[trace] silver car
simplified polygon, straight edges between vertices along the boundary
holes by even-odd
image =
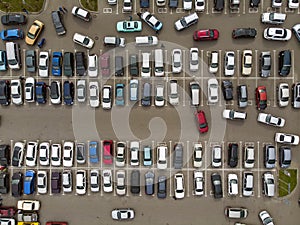
[[[78,80],[77,83],[77,101],[80,102],[85,102],[86,98],[86,81],[84,80]]]

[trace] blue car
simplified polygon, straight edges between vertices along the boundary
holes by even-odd
[[[117,84],[116,85],[116,90],[115,90],[116,92],[115,97],[116,105],[120,106],[124,106],[125,102],[124,95],[124,84],[119,83]]]
[[[62,74],[62,53],[60,52],[53,52],[52,59],[52,75],[55,76],[61,76]]]
[[[35,182],[36,176],[35,171],[31,170],[27,170],[29,171],[26,171],[24,181],[24,194],[29,195],[29,194],[33,194],[35,190]]]
[[[67,105],[73,105],[74,95],[74,84],[72,82],[66,81],[65,80],[63,87],[64,88],[63,93],[64,93],[63,97],[64,99],[64,103]]]
[[[37,82],[36,85],[36,101],[40,104],[45,104],[46,102],[46,92],[47,84],[46,86],[45,82]]]
[[[22,30],[20,29],[9,29],[5,30],[2,30],[0,34],[1,39],[4,41],[11,41],[15,40],[22,39],[24,38],[24,34]]]
[[[140,7],[143,8],[149,8],[150,4],[149,0],[140,0]]]
[[[93,163],[98,163],[99,161],[98,147],[98,143],[94,141],[93,141],[89,143],[89,148],[90,162]]]
[[[7,69],[7,62],[6,51],[0,50],[0,71],[6,71]]]

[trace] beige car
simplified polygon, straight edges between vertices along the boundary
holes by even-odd
[[[247,76],[251,75],[252,69],[252,50],[244,50],[242,56],[242,75]]]

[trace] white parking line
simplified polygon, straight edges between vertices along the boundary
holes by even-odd
[[[172,173],[171,168],[171,164],[172,166],[171,161],[171,153],[172,145],[172,141],[169,141],[169,147],[167,155],[169,155],[169,174],[170,186],[169,184],[170,188],[170,198],[172,195],[172,181],[173,177],[171,171]]]
[[[209,14],[209,0],[206,0],[205,3],[206,10],[206,14]]]
[[[295,83],[295,59],[294,50],[291,50],[292,60],[292,73],[293,83]]]
[[[257,156],[257,160],[258,158],[257,163],[257,167],[258,181],[257,185],[258,184],[257,190],[258,194],[258,197],[260,197],[260,187],[261,189],[260,184],[260,162],[259,158],[260,160],[259,154],[260,156],[259,152],[260,154],[260,143],[261,142],[257,141],[257,153],[258,151]]]
[[[243,14],[245,14],[246,8],[246,4],[245,0],[243,0]]]
[[[204,154],[202,154],[204,157],[204,164],[205,172],[204,170],[205,175],[204,180],[207,182],[204,182],[205,188],[205,197],[207,197],[207,191],[208,193],[207,188],[207,184],[208,182],[206,181],[208,176],[207,175],[207,169],[208,167],[207,162],[208,154],[207,145],[207,141],[204,141]]]
[[[201,50],[201,55],[200,53],[201,57],[201,60],[200,58],[201,65],[200,63],[201,67],[201,77],[199,78],[203,78],[201,80],[201,88],[203,93],[204,89],[203,91],[204,83],[203,77],[204,71],[204,54],[203,50]],[[203,107],[204,103],[204,95],[202,92],[200,95],[201,107]]]

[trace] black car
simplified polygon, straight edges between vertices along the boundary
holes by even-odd
[[[258,7],[260,3],[260,0],[250,0],[250,6],[253,7]]]
[[[233,86],[231,81],[229,80],[225,80],[223,81],[222,82],[222,89],[224,98],[226,101],[233,100]]]
[[[136,170],[133,170],[131,173],[131,185],[130,190],[132,194],[139,194],[140,192],[140,171]]]
[[[50,87],[50,96],[52,104],[60,104],[61,102],[61,94],[60,89],[61,91],[60,82],[54,81],[52,81]]]
[[[86,75],[86,71],[85,58],[84,52],[77,52],[75,53],[76,69],[76,73],[78,76],[82,76]]]
[[[130,75],[134,76],[138,76],[139,72],[138,63],[138,56],[136,54],[132,54],[131,56],[130,54]]]
[[[63,93],[64,93],[63,97],[64,99],[64,103],[67,105],[73,105],[74,101],[74,86],[73,82],[68,81],[64,81],[64,86],[63,86],[64,88]]]
[[[157,197],[160,198],[166,198],[167,192],[166,194],[167,190],[167,180],[166,176],[159,176],[158,179],[158,184]]]
[[[9,191],[9,177],[8,173],[4,172],[0,174],[0,193],[3,194],[7,194]]]
[[[0,166],[4,166],[5,167],[9,165],[10,163],[10,146],[8,145],[0,145]]]
[[[12,166],[16,166],[17,167],[21,166],[22,162],[23,164],[23,159],[24,151],[23,147],[20,146],[22,145],[17,145],[17,143],[14,147],[13,151],[12,160]]]
[[[177,8],[178,6],[178,0],[169,0],[169,7],[172,8]]]
[[[62,22],[62,19],[60,11],[52,11],[51,15],[52,17],[52,21],[54,25],[54,27],[58,36],[63,35],[66,33],[66,30]]]
[[[222,183],[221,176],[217,173],[213,173],[211,176],[212,187],[213,189],[214,194],[214,198],[218,199],[219,198],[223,198]]]
[[[154,193],[154,178],[155,176],[153,172],[149,171],[145,174],[145,193],[148,195],[153,195]]]
[[[149,0],[140,0],[140,7],[143,8],[149,8],[150,4]]]
[[[36,54],[34,50],[26,50],[25,64],[26,64],[27,71],[30,72],[34,73],[36,70]]]
[[[85,147],[84,143],[77,143],[76,148],[76,157],[77,163],[82,164],[85,162]]]
[[[238,163],[238,144],[234,143],[230,143],[229,145],[228,152],[228,165],[232,168],[236,167]]]
[[[3,25],[21,25],[26,24],[27,20],[26,21],[26,16],[22,14],[9,14],[1,16],[1,21]]]
[[[0,104],[2,105],[6,105],[6,106],[10,104],[10,82],[7,80],[1,80],[0,83]]]
[[[23,174],[20,172],[15,172],[12,177],[11,184],[12,192],[12,196],[16,197],[20,197],[22,195],[23,185]]]
[[[285,76],[289,75],[291,66],[291,51],[289,50],[279,51],[279,59],[278,72],[280,76]]]
[[[64,53],[63,62],[63,67],[64,75],[67,76],[73,76],[74,74],[74,54],[71,52],[66,52]]]
[[[224,0],[214,0],[214,9],[218,11],[222,11],[224,8]]]
[[[239,38],[255,38],[257,34],[257,32],[255,28],[236,28],[238,29],[234,29],[232,33],[232,38],[236,39]]]
[[[52,172],[51,177],[51,192],[54,193],[60,193],[61,189],[61,173],[59,172]]]

